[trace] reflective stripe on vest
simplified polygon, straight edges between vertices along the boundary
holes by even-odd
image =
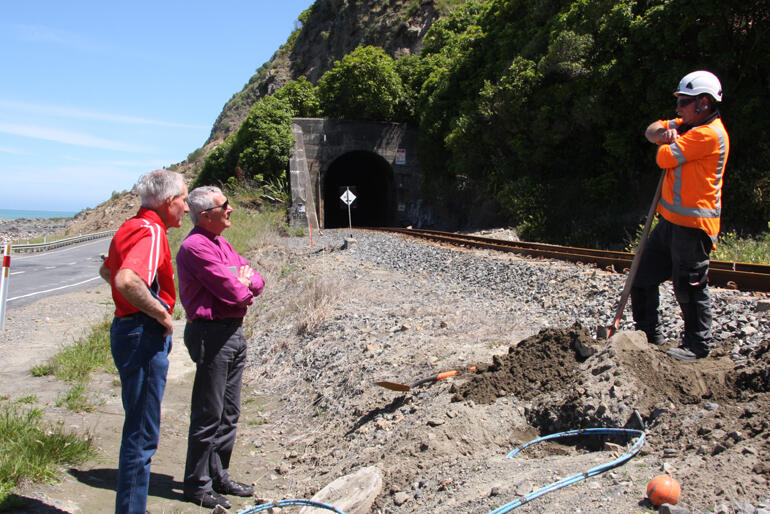
[[[717,135],[719,143],[719,154],[716,168],[712,184],[715,190],[714,202],[717,208],[707,209],[682,206],[682,184],[683,166],[687,161],[679,145],[675,141],[669,145],[673,157],[678,164],[673,170],[673,177],[672,204],[661,197],[660,201],[661,205],[670,212],[678,215],[696,218],[721,218],[721,189],[726,159],[727,145],[727,136],[723,129],[716,125],[710,125]],[[717,235],[708,234],[712,241],[716,243]],[[672,119],[670,127],[676,129],[676,124]]]

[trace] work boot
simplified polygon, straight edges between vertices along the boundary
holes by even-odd
[[[231,502],[219,494],[213,491],[208,491],[201,494],[193,495],[184,495],[185,500],[196,504],[201,507],[209,509],[213,509],[218,506],[228,509],[231,507]]]
[[[672,348],[666,351],[666,354],[673,358],[681,361],[690,362],[699,359],[707,357],[709,353],[708,351],[695,351],[694,349],[682,346],[676,348]]]
[[[225,482],[214,484],[213,488],[216,492],[221,494],[232,495],[243,497],[249,497],[254,494],[254,490],[253,486],[237,482],[228,478]]]

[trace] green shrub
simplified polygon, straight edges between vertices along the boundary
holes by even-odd
[[[334,63],[334,67],[322,76],[318,84],[318,93],[325,116],[338,118],[389,121],[393,119],[397,105],[401,102],[404,91],[401,79],[396,70],[394,61],[382,48],[371,46],[361,46]]]

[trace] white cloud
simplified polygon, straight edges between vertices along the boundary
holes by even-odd
[[[12,154],[17,155],[25,155],[28,153],[15,148],[13,148],[5,146],[0,146],[0,153]]]
[[[159,126],[183,128],[198,130],[210,128],[203,125],[198,125],[165,121],[139,117],[108,113],[96,112],[87,110],[41,104],[33,104],[24,102],[12,101],[0,99],[0,108],[8,109],[28,113],[32,113],[79,119],[91,119],[119,123],[150,125]]]
[[[82,133],[59,130],[40,126],[17,124],[0,122],[0,132],[20,136],[58,142],[78,146],[139,153],[146,152],[151,152],[148,149],[116,141],[112,141]]]

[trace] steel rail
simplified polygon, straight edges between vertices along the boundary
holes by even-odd
[[[546,258],[577,263],[593,264],[608,271],[624,273],[630,268],[634,254],[629,252],[609,251],[532,242],[501,240],[479,236],[433,230],[384,227],[374,227],[366,230],[383,231],[460,246],[487,249],[498,251],[509,252],[536,258]],[[716,286],[747,291],[770,292],[770,266],[759,264],[711,260],[709,272],[709,284]]]

